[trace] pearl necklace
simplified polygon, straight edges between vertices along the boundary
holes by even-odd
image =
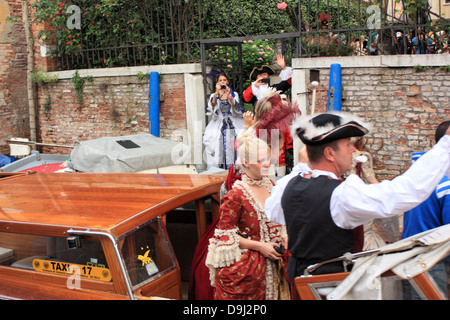
[[[245,173],[243,173],[241,178],[243,182],[244,182],[249,185],[253,186],[257,186],[266,187],[270,184],[271,185],[270,181],[268,177],[263,177],[259,179],[255,179],[250,177]]]

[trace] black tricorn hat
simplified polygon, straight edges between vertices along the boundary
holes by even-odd
[[[267,73],[270,75],[268,76],[275,74],[275,72],[273,68],[267,65],[263,65],[260,67],[255,67],[250,74],[250,80],[255,81],[258,75],[262,73]]]
[[[292,136],[298,136],[305,145],[320,145],[337,140],[351,137],[362,136],[366,134],[370,131],[371,126],[357,117],[347,113],[324,113],[320,114],[298,118],[291,126],[291,132]]]

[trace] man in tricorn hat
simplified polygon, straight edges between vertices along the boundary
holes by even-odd
[[[261,98],[268,92],[270,88],[273,88],[281,93],[285,92],[291,87],[292,83],[292,68],[286,66],[285,59],[283,55],[277,54],[277,63],[280,67],[282,69],[279,75],[281,82],[276,84],[270,84],[270,76],[276,73],[271,66],[264,65],[260,67],[254,67],[250,75],[250,79],[254,82],[243,92],[243,97],[245,102],[255,105],[257,101]]]
[[[297,135],[306,146],[312,173],[310,178],[300,175],[292,179],[286,187],[281,200],[284,217],[271,217],[276,222],[286,224],[291,257],[287,268],[288,276],[292,281],[310,265],[341,256],[348,252],[354,252],[355,241],[353,229],[375,218],[384,218],[400,214],[416,206],[428,197],[450,167],[450,128],[434,148],[421,157],[408,171],[391,181],[384,181],[378,184],[366,184],[356,175],[350,175],[343,183],[339,180],[342,174],[352,167],[352,153],[356,150],[350,140],[351,137],[362,136],[369,132],[370,126],[358,118],[346,113],[325,113],[301,118],[294,122],[291,128],[292,136]],[[342,262],[324,265],[316,270],[314,274],[343,272]]]

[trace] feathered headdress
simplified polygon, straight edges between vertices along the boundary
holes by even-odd
[[[267,130],[265,132],[269,138],[271,130],[277,130],[281,135],[288,131],[290,125],[295,118],[300,115],[300,113],[297,102],[293,104],[288,100],[283,100],[278,92],[271,90],[264,97],[259,100],[255,107],[255,118],[256,116],[255,130],[258,137],[261,135],[261,130]]]

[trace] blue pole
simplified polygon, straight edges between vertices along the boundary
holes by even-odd
[[[332,64],[330,68],[329,90],[328,93],[328,111],[341,111],[342,95],[342,85],[341,68],[341,64]]]
[[[159,137],[160,135],[160,97],[159,76],[159,72],[150,72],[149,91],[149,130],[152,135]]]

